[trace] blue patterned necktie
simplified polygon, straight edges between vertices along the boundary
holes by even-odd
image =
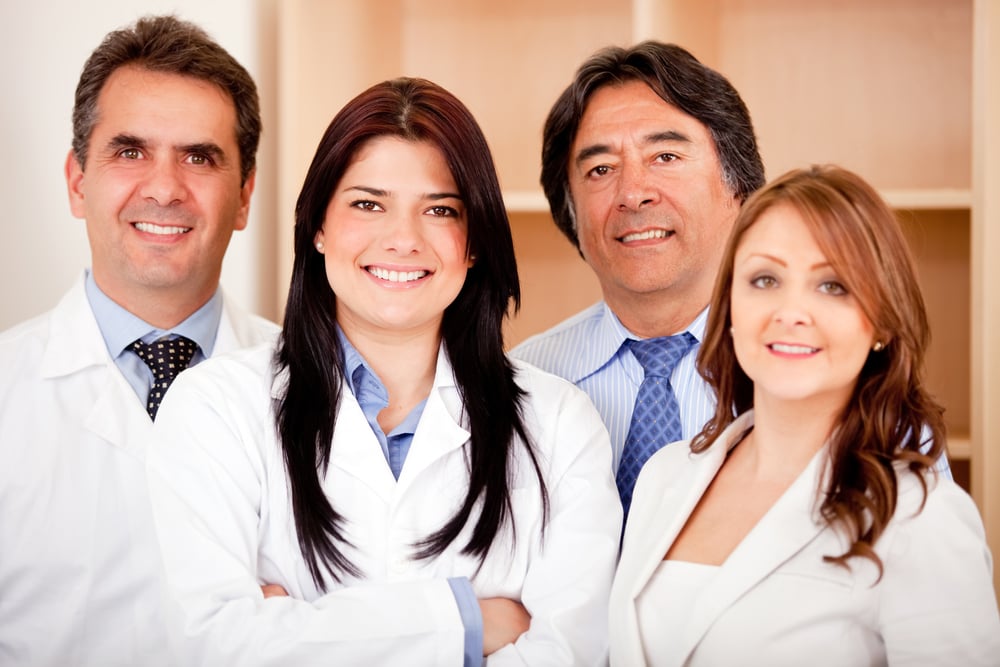
[[[636,398],[629,429],[616,476],[616,481],[626,518],[630,507],[635,482],[643,465],[652,455],[666,444],[681,439],[682,433],[678,403],[670,383],[670,376],[674,368],[697,341],[691,334],[686,332],[680,335],[641,340],[630,340],[625,343],[644,369],[644,377]]]
[[[198,348],[198,344],[180,335],[171,339],[163,338],[147,344],[138,339],[129,346],[150,369],[153,375],[153,383],[150,389],[147,402],[147,412],[154,421],[161,401],[167,390],[178,374],[186,369]]]

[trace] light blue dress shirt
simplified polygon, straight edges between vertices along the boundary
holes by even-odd
[[[177,326],[169,330],[159,329],[141,319],[116,303],[97,286],[90,270],[85,273],[85,289],[88,300],[109,353],[116,365],[135,392],[144,408],[153,382],[152,370],[128,348],[137,338],[149,343],[168,335],[182,335],[197,343],[199,348],[188,366],[193,366],[210,356],[214,347],[223,310],[223,298],[219,289],[205,304]]]
[[[605,302],[601,301],[550,329],[526,340],[512,350],[510,355],[571,381],[588,394],[601,416],[609,432],[613,450],[613,466],[617,470],[629,428],[635,400],[644,375],[643,368],[624,344],[626,340],[639,338],[624,327]],[[671,376],[671,384],[679,404],[683,439],[693,438],[714,414],[716,403],[713,392],[696,370],[695,363],[707,322],[708,311],[706,307],[684,331],[693,335],[697,342],[675,368]],[[942,455],[934,468],[950,480],[952,475],[946,456]]]
[[[617,470],[629,428],[635,400],[644,376],[643,368],[624,344],[627,340],[639,338],[626,329],[602,301],[549,330],[528,339],[513,349],[511,355],[571,381],[588,394],[601,416],[609,432],[613,450],[613,466]],[[670,380],[679,405],[683,438],[688,439],[697,434],[714,413],[715,401],[710,389],[695,370],[695,362],[707,320],[707,308],[683,331],[690,333],[697,341],[674,369]]]
[[[379,412],[388,406],[388,393],[383,383],[338,327],[337,331],[344,354],[344,371],[348,385],[358,402],[381,446],[385,457],[394,477],[398,480],[426,403],[426,399],[413,408],[399,425],[386,435],[377,420]],[[455,597],[465,629],[465,667],[476,667],[482,664],[483,628],[481,611],[470,581],[464,577],[454,577],[447,580]]]

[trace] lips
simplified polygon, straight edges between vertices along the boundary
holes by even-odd
[[[664,239],[672,236],[675,232],[662,229],[653,229],[629,233],[619,238],[619,240],[624,243],[656,239]]]
[[[429,271],[423,270],[404,271],[390,270],[374,266],[364,267],[369,273],[382,280],[395,283],[405,283],[417,281],[426,276],[429,275]]]
[[[773,343],[768,345],[768,348],[775,352],[786,354],[801,355],[813,354],[819,351],[820,349],[803,345],[780,343]]]
[[[183,234],[188,233],[192,229],[191,227],[173,226],[161,225],[145,222],[136,222],[132,225],[139,231],[152,234],[165,236]]]

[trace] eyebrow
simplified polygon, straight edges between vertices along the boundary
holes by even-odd
[[[386,190],[362,185],[357,185],[344,188],[344,191],[357,190],[378,197],[391,197],[392,193]],[[421,198],[436,200],[453,198],[462,201],[462,196],[456,193],[442,192],[440,193],[428,193],[421,195]]]
[[[687,135],[681,132],[674,130],[664,130],[666,131],[656,132],[646,135],[643,139],[643,144],[648,145],[665,142],[672,142],[691,143],[691,138]],[[580,150],[574,161],[578,165],[584,161],[597,155],[607,154],[612,152],[611,147],[607,144],[593,144]]]
[[[775,256],[765,253],[751,253],[748,257],[748,259],[755,257],[767,259],[784,267],[788,266],[787,262]],[[808,268],[812,271],[827,268],[832,268],[832,264],[828,261],[813,264]]]
[[[198,142],[176,146],[173,149],[184,154],[197,153],[207,155],[215,162],[225,165],[226,159],[226,154],[220,146],[213,142]],[[115,136],[108,142],[108,147],[111,151],[126,148],[136,148],[145,150],[149,145],[147,140],[134,135],[121,133]]]

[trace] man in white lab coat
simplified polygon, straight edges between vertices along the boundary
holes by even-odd
[[[73,145],[64,166],[71,212],[86,222],[92,265],[52,311],[0,333],[0,665],[115,666],[172,664],[163,629],[158,582],[160,563],[147,496],[144,456],[158,401],[170,378],[157,377],[139,353],[145,346],[183,338],[196,363],[211,355],[271,339],[278,330],[274,324],[242,312],[224,298],[218,285],[223,257],[233,231],[245,228],[254,182],[260,120],[256,86],[246,70],[197,26],[171,17],[148,17],[127,28],[110,33],[87,61],[78,84],[73,113]]]

